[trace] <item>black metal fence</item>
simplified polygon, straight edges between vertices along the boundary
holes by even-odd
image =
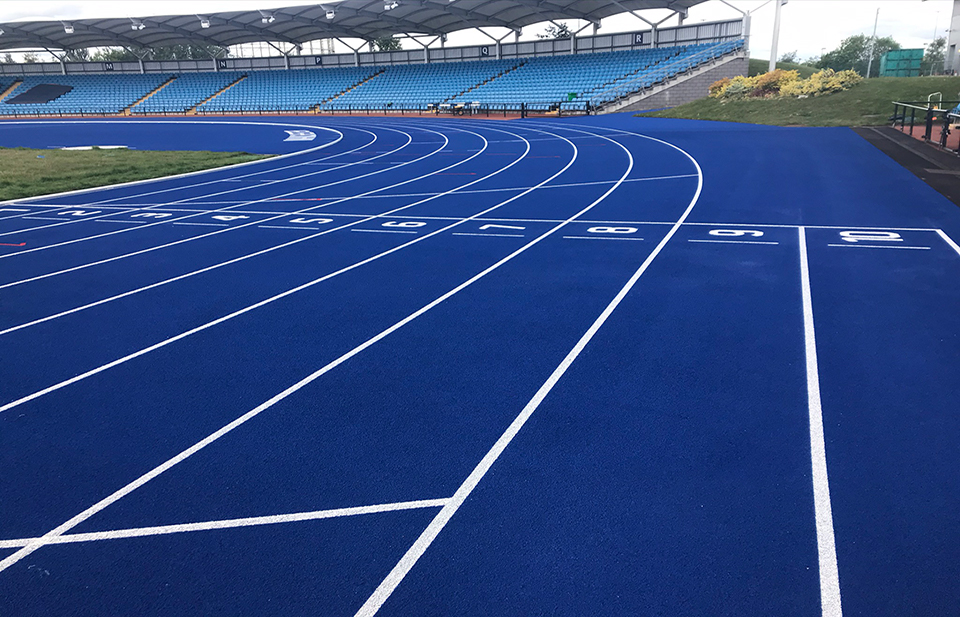
[[[944,150],[950,150],[947,145],[951,124],[960,122],[960,116],[951,114],[950,110],[960,105],[960,101],[937,101],[935,102],[894,102],[894,111],[890,120],[893,128],[900,127],[901,132],[908,132],[912,137],[918,127],[922,127],[923,132],[922,137],[925,141],[936,144]],[[956,152],[960,156],[960,148]]]
[[[596,111],[588,102],[521,102],[505,103],[406,105],[335,105],[293,109],[272,108],[259,106],[234,109],[213,110],[200,108],[193,111],[188,109],[144,112],[126,112],[113,110],[95,109],[66,110],[60,109],[44,111],[17,112],[0,114],[0,118],[37,118],[157,116],[171,117],[196,115],[205,117],[238,116],[275,116],[279,115],[316,116],[354,115],[383,116],[495,117],[559,117],[589,115]]]

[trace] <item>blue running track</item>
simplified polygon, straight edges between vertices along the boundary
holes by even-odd
[[[960,245],[960,210],[848,129],[790,129],[617,116],[508,122],[365,118],[3,122],[0,145],[42,148],[98,144],[145,149],[246,150],[280,155],[267,161],[160,180],[0,203],[0,615],[647,616],[856,616],[952,615],[960,608]]]

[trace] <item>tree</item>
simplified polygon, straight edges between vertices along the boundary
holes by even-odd
[[[11,53],[6,53],[0,61],[0,63],[7,64],[11,64],[15,63]]]
[[[779,58],[778,62],[785,63],[799,63],[798,52],[795,50],[784,54]]]
[[[550,39],[559,40],[571,38],[572,32],[568,26],[564,23],[555,24],[555,23],[547,27],[544,34],[537,34],[538,38],[543,39]]]
[[[134,61],[138,60],[138,56],[133,51],[123,48],[105,48],[96,52],[91,56],[91,60],[97,62],[113,62]],[[148,53],[144,50],[137,50],[142,57]]]
[[[90,55],[88,49],[73,49],[66,51],[63,57],[64,62],[86,62],[90,60]]]
[[[376,38],[373,42],[377,50],[382,52],[389,51],[397,51],[401,50],[401,40],[388,36]]]
[[[817,64],[817,68],[830,68],[838,71],[852,69],[865,77],[871,56],[871,44],[875,39],[865,35],[855,35],[843,40],[838,48],[822,56]],[[880,57],[888,51],[902,48],[892,37],[880,37],[875,40],[875,45],[872,46],[873,54],[871,76],[879,76]]]
[[[23,54],[23,63],[31,64],[39,62],[39,58],[38,58],[37,54],[30,52]]]
[[[921,74],[931,74],[942,72],[944,66],[946,42],[945,37],[938,37],[927,46],[921,65]]]

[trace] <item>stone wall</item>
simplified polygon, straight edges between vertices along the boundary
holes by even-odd
[[[702,98],[708,95],[709,86],[716,81],[726,77],[733,77],[739,75],[746,76],[748,71],[748,60],[744,58],[736,58],[726,63],[707,70],[680,83],[676,83],[633,104],[617,109],[618,112],[630,112],[643,111],[675,106]]]

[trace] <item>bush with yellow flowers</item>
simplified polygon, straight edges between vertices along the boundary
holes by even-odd
[[[844,90],[862,81],[862,77],[854,71],[848,70],[837,72],[831,69],[824,69],[806,79],[801,79],[797,71],[786,71],[778,69],[774,71],[752,77],[739,76],[720,80],[711,85],[709,91],[710,97],[726,100],[749,98],[767,98],[819,96]]]

